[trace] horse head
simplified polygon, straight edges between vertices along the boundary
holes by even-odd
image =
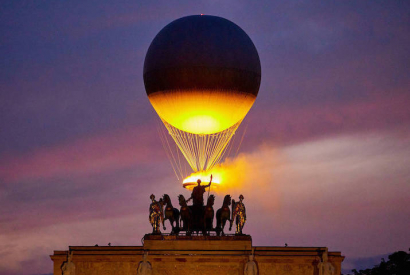
[[[186,201],[183,195],[181,193],[178,197],[180,207],[181,206],[186,206]]]
[[[207,201],[207,206],[212,207],[214,205],[215,197],[214,195],[210,195]]]
[[[226,195],[224,198],[223,205],[226,206],[232,205],[231,204],[231,197],[230,195]]]
[[[169,194],[164,194],[163,196],[163,200],[166,205],[168,205],[170,203],[170,199],[168,195]]]

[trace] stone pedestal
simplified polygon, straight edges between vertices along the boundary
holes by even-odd
[[[327,252],[326,247],[267,247],[261,246],[253,247],[251,236],[227,236],[223,237],[209,236],[193,236],[189,237],[183,236],[159,236],[145,235],[143,246],[69,246],[69,250],[73,252],[72,260],[75,265],[76,275],[106,275],[110,274],[137,275],[138,264],[142,261],[143,252],[148,252],[147,260],[152,264],[153,275],[175,274],[182,275],[223,275],[242,275],[244,268],[249,256],[253,251],[260,275],[271,274],[319,275],[319,271],[317,267],[323,254]],[[54,275],[62,275],[61,266],[67,259],[68,251],[55,251],[51,258],[54,263]],[[341,263],[344,258],[340,252],[328,252],[328,261],[334,266],[335,274],[339,275],[341,271]]]

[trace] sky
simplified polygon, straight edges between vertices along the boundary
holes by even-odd
[[[146,95],[142,75],[144,58],[151,41],[165,25],[180,17],[200,13],[224,17],[239,25],[253,40],[261,59],[262,79],[258,98],[240,128],[243,141],[238,153],[228,157],[223,165],[229,172],[233,188],[218,191],[214,208],[220,207],[224,194],[228,192],[234,197],[244,194],[248,218],[243,232],[252,235],[254,246],[326,246],[331,251],[341,251],[346,258],[342,266],[344,271],[371,267],[387,254],[410,248],[410,107],[410,30],[409,1],[163,1],[1,1],[0,6],[0,217],[0,275],[17,275],[52,274],[52,262],[49,257],[56,250],[67,250],[69,245],[141,245],[141,237],[152,230],[148,221],[149,194],[154,193],[158,197],[167,192],[175,202],[178,194],[189,195],[175,176],[158,134],[159,120]]]

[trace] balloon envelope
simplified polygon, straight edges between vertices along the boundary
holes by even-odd
[[[149,100],[160,117],[175,128],[193,134],[211,134],[223,131],[235,125],[243,119],[255,101],[260,86],[261,70],[259,57],[255,47],[248,35],[239,27],[230,21],[216,16],[202,16],[198,15],[181,18],[170,23],[159,32],[152,42],[148,50],[144,65],[144,82]]]

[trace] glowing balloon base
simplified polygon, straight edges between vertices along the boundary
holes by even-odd
[[[192,190],[196,185],[197,187],[197,180],[200,179],[201,181],[201,185],[208,185],[210,180],[210,175],[212,175],[208,172],[200,171],[201,172],[194,173],[189,176],[183,180],[183,186],[185,189]],[[213,188],[217,189],[221,183],[221,180],[217,175],[213,174],[213,178],[211,187],[213,190]]]

